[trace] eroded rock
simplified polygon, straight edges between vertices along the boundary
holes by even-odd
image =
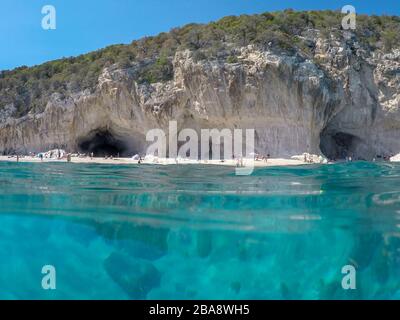
[[[55,93],[50,98],[44,112],[39,114],[31,113],[21,118],[13,118],[12,106],[5,108],[0,123],[0,153],[27,153],[59,148],[69,151],[91,150],[100,144],[99,149],[117,149],[127,156],[142,153],[147,149],[146,134],[150,129],[161,128],[167,133],[169,120],[178,121],[178,131],[190,127],[199,133],[202,128],[255,129],[255,151],[260,154],[269,154],[273,157],[285,157],[307,152],[311,154],[324,154],[329,157],[346,157],[372,159],[378,155],[387,156],[400,153],[400,72],[399,49],[387,55],[379,51],[369,52],[361,48],[356,39],[347,40],[340,38],[322,39],[317,30],[304,35],[313,46],[314,57],[306,57],[299,52],[293,55],[249,46],[235,49],[239,54],[235,63],[228,63],[224,59],[209,61],[205,60],[195,61],[191,51],[178,51],[173,61],[174,80],[152,84],[140,84],[135,81],[132,70],[111,66],[104,69],[93,92],[87,90],[62,97]],[[101,133],[106,133],[105,145],[95,139]]]

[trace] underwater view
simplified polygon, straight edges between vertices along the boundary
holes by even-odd
[[[400,299],[400,165],[383,162],[358,162],[288,167],[257,168],[251,176],[236,176],[233,167],[192,165],[174,166],[77,164],[63,163],[27,163],[1,162],[0,170],[0,299]],[[342,290],[342,267],[349,264],[355,266],[357,273],[357,290]],[[46,265],[53,265],[57,274],[57,290],[42,290],[42,268]]]

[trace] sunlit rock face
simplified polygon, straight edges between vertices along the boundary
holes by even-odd
[[[371,159],[379,155],[386,156],[400,152],[400,50],[385,55],[381,51],[367,52],[359,46],[356,39],[347,38],[324,40],[314,31],[304,35],[314,47],[313,56],[309,57],[300,53],[288,54],[270,47],[262,49],[251,46],[237,48],[237,63],[229,63],[224,60],[196,61],[191,51],[178,51],[173,60],[174,74],[173,81],[151,84],[137,84],[134,75],[135,66],[123,70],[114,65],[104,69],[98,80],[97,87],[92,92],[84,91],[64,96],[54,92],[44,111],[39,114],[30,113],[22,118],[12,118],[12,105],[0,115],[0,153],[17,153],[37,152],[58,147],[71,151],[93,152],[103,155],[108,152],[128,156],[138,153],[144,153],[150,142],[146,142],[146,134],[150,129],[161,128],[168,134],[168,121],[175,120],[178,124],[178,129],[191,128],[199,132],[203,128],[255,129],[255,142],[256,152],[277,157],[284,157],[307,152],[315,154],[323,153],[330,158],[337,159],[350,156],[354,158]]]

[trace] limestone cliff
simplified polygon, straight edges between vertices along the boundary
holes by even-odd
[[[255,128],[256,151],[276,157],[289,156],[306,152],[317,154],[322,153],[331,158],[349,157],[370,159],[378,155],[385,156],[400,153],[400,50],[394,48],[387,52],[380,49],[368,50],[352,32],[341,31],[324,38],[318,29],[306,28],[297,36],[312,49],[308,52],[297,49],[293,51],[281,50],[271,41],[263,46],[252,44],[243,45],[229,44],[229,51],[236,58],[196,59],[195,51],[190,49],[178,50],[172,56],[172,79],[153,83],[137,81],[137,73],[143,65],[138,62],[125,67],[115,64],[104,67],[93,90],[70,91],[66,94],[52,92],[43,110],[16,117],[12,103],[0,108],[0,153],[41,151],[59,147],[72,151],[77,150],[86,151],[93,150],[101,144],[113,148],[124,155],[133,155],[146,149],[145,135],[149,129],[162,128],[168,131],[168,121],[177,120],[179,129],[192,128],[198,131],[202,128]]]

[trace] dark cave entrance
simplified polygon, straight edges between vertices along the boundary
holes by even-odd
[[[93,152],[95,157],[115,156],[128,156],[129,149],[125,141],[121,139],[116,138],[112,133],[107,130],[99,131],[92,134],[88,137],[84,139],[79,143],[79,147],[80,151],[89,154]]]
[[[357,146],[361,144],[361,139],[354,135],[348,133],[342,132],[330,132],[325,130],[321,133],[320,146],[321,152],[328,158],[332,160],[345,159],[348,157],[353,157],[353,158],[357,156]]]

